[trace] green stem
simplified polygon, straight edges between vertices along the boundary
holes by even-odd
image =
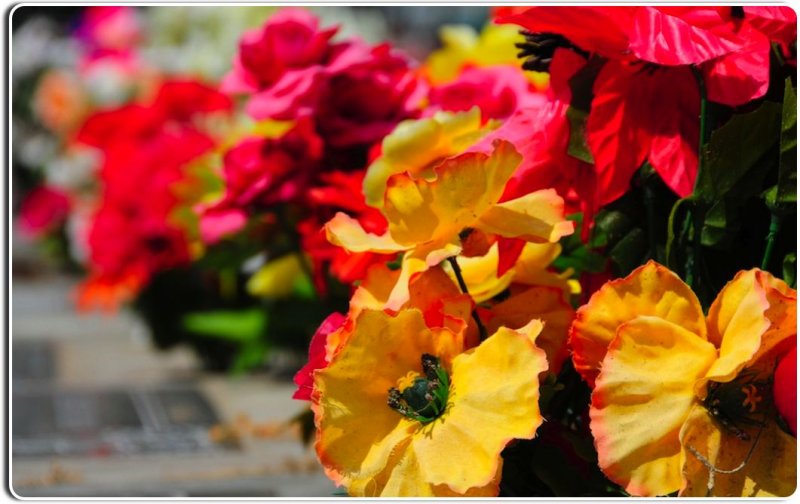
[[[689,210],[684,221],[684,231],[688,231],[689,225],[693,222],[692,246],[688,248],[685,267],[686,273],[686,283],[692,288],[694,280],[699,276],[697,270],[700,264],[702,219],[699,204],[696,200]],[[700,98],[700,118],[698,145],[698,175],[695,181],[693,195],[696,191],[697,185],[703,165],[704,151],[708,138],[708,109],[707,92],[703,76],[699,68],[693,66],[692,71],[696,79]]]
[[[781,226],[781,217],[775,213],[772,213],[768,232],[766,239],[766,245],[761,264],[761,270],[767,270],[773,254],[773,251],[776,238]]]
[[[654,204],[656,197],[647,177],[643,181],[644,200],[648,223],[647,228],[648,239],[651,259],[658,260],[657,255],[655,229],[656,224]]]
[[[447,260],[451,266],[458,282],[461,291],[465,294],[470,295],[467,286],[465,282],[460,268],[455,257],[449,257]],[[472,309],[472,316],[478,328],[480,341],[484,341],[488,336],[487,331],[475,309]]]

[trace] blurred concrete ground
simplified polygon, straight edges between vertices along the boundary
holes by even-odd
[[[335,488],[323,474],[311,449],[302,446],[294,430],[284,428],[286,422],[305,408],[305,404],[291,399],[293,385],[259,376],[231,377],[201,373],[191,352],[182,348],[159,354],[151,348],[144,329],[132,314],[76,314],[69,297],[76,280],[60,276],[14,277],[12,291],[12,435],[11,486],[19,496],[130,496],[203,496],[324,497],[334,495]],[[255,426],[260,435],[228,436],[218,424]],[[212,441],[210,432],[229,443]]]

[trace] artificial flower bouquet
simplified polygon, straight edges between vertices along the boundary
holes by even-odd
[[[295,376],[295,398],[310,402],[304,425],[327,476],[351,496],[789,496],[796,489],[796,15],[789,6],[494,7],[483,30],[451,25],[441,30],[442,45],[420,63],[390,43],[368,43],[325,22],[325,10],[280,9],[241,37],[229,69],[218,83],[163,78],[144,98],[86,117],[74,138],[101,151],[99,196],[88,223],[89,273],[81,299],[113,299],[147,291],[162,295],[177,282],[153,279],[186,267],[230,305],[199,302],[180,318],[183,329],[221,332],[250,345],[247,359],[256,363],[273,340],[309,346],[308,361]]]

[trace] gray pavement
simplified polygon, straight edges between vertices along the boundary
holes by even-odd
[[[306,408],[305,404],[291,399],[293,384],[255,375],[235,377],[201,373],[190,350],[181,348],[159,353],[151,347],[145,328],[130,312],[77,314],[70,299],[76,280],[52,275],[13,279],[11,352],[14,357],[12,388],[12,438],[11,483],[14,492],[20,496],[109,497],[199,496],[218,497],[330,497],[338,491],[324,475],[311,449],[302,445],[293,429],[284,428],[286,422]],[[219,435],[227,431],[220,426],[239,426],[239,435]]]

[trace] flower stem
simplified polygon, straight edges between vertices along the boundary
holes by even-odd
[[[780,216],[772,212],[770,221],[769,230],[766,239],[766,245],[762,259],[761,266],[761,270],[767,270],[773,254],[773,251],[776,238],[781,226],[781,220]]]
[[[688,248],[685,267],[687,285],[693,288],[693,282],[699,275],[699,270],[701,247],[701,235],[703,219],[699,203],[696,199],[684,221],[684,230],[689,230],[690,217],[693,221],[692,246]],[[697,82],[700,99],[700,105],[698,149],[698,170],[694,185],[693,194],[696,192],[699,176],[703,167],[704,151],[708,138],[708,111],[707,90],[703,76],[699,68],[693,66],[692,71]]]
[[[447,260],[451,266],[456,277],[461,291],[465,294],[470,295],[467,286],[465,282],[460,268],[455,257],[449,257]],[[487,331],[475,309],[473,309],[471,314],[478,328],[480,341],[484,341],[488,336]]]

